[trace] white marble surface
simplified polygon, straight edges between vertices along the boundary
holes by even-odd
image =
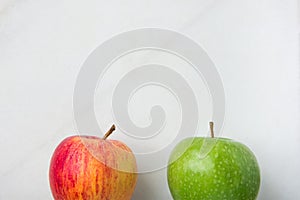
[[[238,0],[220,1],[216,0],[168,1],[96,1],[62,0],[58,1],[42,0],[0,0],[0,157],[0,199],[52,199],[48,182],[48,172],[49,160],[56,145],[66,136],[76,133],[73,120],[72,95],[75,80],[81,64],[92,50],[111,36],[124,31],[142,27],[157,27],[175,30],[187,35],[202,45],[217,65],[225,86],[226,98],[226,118],[223,135],[243,142],[256,152],[261,168],[262,182],[259,199],[286,200],[300,199],[300,163],[299,156],[300,152],[299,101],[299,37],[297,6],[297,0],[277,0]],[[171,199],[166,183],[165,169],[157,172],[141,175],[133,199],[161,200]]]

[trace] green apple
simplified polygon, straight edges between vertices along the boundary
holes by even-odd
[[[210,123],[212,137],[210,138],[198,137],[185,139],[178,144],[171,153],[167,172],[168,178],[168,184],[172,195],[175,200],[255,200],[257,197],[260,185],[260,170],[256,158],[249,148],[242,144],[226,138],[215,138],[213,132],[213,122]]]

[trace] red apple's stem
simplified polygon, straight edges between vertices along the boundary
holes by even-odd
[[[115,129],[115,125],[113,124],[111,127],[103,137],[102,139],[105,140],[110,136]]]
[[[213,122],[209,122],[211,135],[211,138],[214,138],[214,123]]]

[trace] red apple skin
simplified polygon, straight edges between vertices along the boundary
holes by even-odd
[[[62,141],[55,150],[50,163],[49,177],[52,194],[55,200],[130,200],[134,191],[137,179],[137,167],[135,158],[130,148],[121,142],[114,140],[104,140],[97,137],[89,136],[71,136]]]

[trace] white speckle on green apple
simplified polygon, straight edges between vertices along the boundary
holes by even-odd
[[[213,123],[210,122],[211,138],[198,137],[196,138],[188,138],[180,142],[174,149],[171,154],[167,173],[168,177],[168,182],[172,197],[176,200],[255,200],[257,197],[260,185],[260,170],[256,158],[249,148],[242,144],[226,138],[214,138]],[[210,150],[205,156],[199,156],[201,148],[206,148],[205,142],[212,142],[214,146]]]

